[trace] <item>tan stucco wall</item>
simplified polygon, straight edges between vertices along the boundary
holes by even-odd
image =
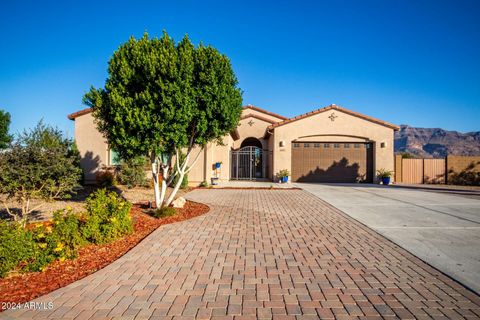
[[[243,140],[249,137],[254,137],[259,139],[268,153],[267,177],[270,178],[281,169],[288,169],[291,173],[291,141],[330,141],[362,142],[369,141],[374,142],[374,171],[383,168],[394,171],[393,138],[394,132],[391,128],[350,115],[339,110],[330,110],[275,128],[269,139],[264,139],[265,129],[272,124],[267,121],[253,117],[248,117],[240,121],[237,129],[240,137],[235,142],[230,135],[225,136],[222,146],[212,142],[203,150],[198,161],[189,174],[189,183],[195,186],[205,180],[210,183],[210,179],[216,174],[212,164],[216,162],[222,162],[221,169],[217,172],[220,180],[228,180],[230,176],[230,150],[239,148]],[[108,147],[106,141],[96,128],[93,117],[88,113],[75,118],[75,139],[82,158],[81,163],[84,169],[86,181],[91,182],[95,181],[95,173],[104,165],[108,165]],[[243,110],[242,116],[255,115],[275,121],[282,119],[249,108]],[[337,115],[334,122],[328,118],[333,112]],[[198,152],[198,148],[192,152],[192,160]],[[280,141],[284,141],[284,147],[279,147]],[[250,120],[254,121],[252,127],[248,124]],[[383,142],[387,145],[383,148],[379,145]]]
[[[193,185],[197,185],[202,182],[205,178],[205,151],[203,150],[199,150],[201,149],[197,147],[192,150],[192,156],[193,160],[198,153],[198,152],[202,152],[201,153],[198,160],[191,170],[188,174],[188,178],[189,184]]]
[[[236,141],[235,141],[233,145],[234,149],[240,148],[241,144],[246,138],[253,137],[258,139],[261,141],[263,149],[268,149],[268,138],[266,141],[264,138],[266,128],[273,123],[265,121],[254,117],[248,117],[239,121],[239,125],[237,128],[240,138]],[[252,121],[252,125],[249,124],[250,121]]]
[[[288,169],[291,173],[291,147],[292,141],[299,139],[305,141],[309,140],[314,141],[369,141],[374,142],[374,161],[373,165],[374,173],[380,168],[384,168],[388,170],[394,170],[394,154],[393,150],[394,130],[385,126],[350,115],[338,110],[330,110],[275,128],[273,135],[270,139],[274,138],[273,145],[274,158],[273,163],[273,174],[277,173],[280,169]],[[333,113],[337,116],[333,122],[329,117]],[[280,147],[280,141],[284,141],[284,147]],[[382,142],[386,144],[384,148],[380,148]],[[355,137],[338,136],[340,135],[347,135]]]
[[[223,138],[223,144],[209,143],[202,152],[198,161],[188,174],[189,184],[194,186],[199,184],[204,181],[210,183],[212,177],[218,177],[219,179],[224,181],[230,179],[230,174],[229,170],[230,166],[230,151],[233,145],[233,141],[232,136],[228,135]],[[200,149],[198,146],[192,152],[191,160],[196,156]],[[222,162],[220,169],[216,170],[213,167],[216,162]]]
[[[88,113],[75,118],[75,140],[81,156],[81,165],[84,171],[86,183],[90,183],[95,181],[96,172],[108,163],[108,147],[105,139],[96,127],[91,113]]]

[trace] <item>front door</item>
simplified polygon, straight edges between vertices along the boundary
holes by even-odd
[[[240,149],[231,151],[231,179],[238,180],[253,180],[265,177],[265,170],[264,166],[266,162],[264,158],[264,151],[260,148],[251,146],[247,146]]]

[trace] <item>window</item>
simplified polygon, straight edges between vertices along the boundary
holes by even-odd
[[[314,143],[314,148],[320,148],[320,143]]]
[[[121,160],[118,154],[115,150],[111,149],[109,151],[109,165],[119,165]]]
[[[330,144],[329,143],[325,143],[324,146],[324,148],[330,148]]]
[[[295,148],[299,148],[300,146],[300,144],[298,143],[294,143],[293,146]]]
[[[334,144],[334,148],[340,148],[340,144],[336,143]]]
[[[365,148],[368,149],[370,148],[370,145],[369,144],[365,144]]]
[[[354,143],[354,148],[360,148],[360,144],[356,143],[355,145]]]
[[[346,143],[345,145],[344,143],[344,148],[350,148],[350,144]]]
[[[310,144],[308,143],[304,143],[304,148],[309,148],[310,146]]]

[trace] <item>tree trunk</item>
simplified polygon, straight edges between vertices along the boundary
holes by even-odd
[[[179,177],[168,199],[167,200],[165,205],[168,206],[172,203],[182,183],[183,179],[185,175],[185,171],[183,171],[178,173],[179,175]]]
[[[185,157],[184,163],[180,164],[178,159],[180,159],[178,149],[177,152],[177,161],[176,159],[177,167],[177,173],[179,176],[177,181],[172,192],[164,205],[168,206],[172,203],[183,181],[185,174],[187,174],[196,163],[203,150],[203,148],[202,147],[192,163],[190,167],[188,167],[188,164],[192,150],[187,151],[187,153]]]
[[[158,160],[154,153],[152,153],[151,160],[152,176],[154,184],[154,186],[155,204],[157,208],[160,208],[161,204],[161,198],[159,185],[158,176]]]
[[[187,166],[189,159],[191,150],[188,151],[185,157],[184,162],[185,163],[180,163],[180,155],[177,149],[176,152],[176,162],[178,179],[176,183],[172,192],[166,202],[166,206],[168,206],[173,202],[174,198],[178,191],[181,185],[186,172]]]
[[[167,165],[163,165],[165,166],[162,166],[162,181],[161,190],[160,201],[160,205],[157,205],[157,208],[159,208],[163,207],[163,204],[165,199],[167,188],[168,173],[168,169],[169,169]]]

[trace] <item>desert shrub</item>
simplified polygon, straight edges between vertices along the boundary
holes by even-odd
[[[0,277],[4,277],[9,271],[16,269],[28,271],[42,271],[51,263],[57,260],[74,259],[78,254],[78,249],[89,242],[97,244],[109,242],[133,231],[133,225],[129,213],[131,204],[113,192],[109,192],[104,189],[99,189],[86,200],[87,212],[81,215],[73,213],[72,209],[61,210],[55,211],[52,222],[47,224],[39,223],[33,226],[30,225],[26,228],[18,222],[7,222],[0,220]]]
[[[52,225],[39,224],[32,230],[35,243],[34,257],[26,268],[31,271],[41,271],[50,263],[57,260],[63,261],[66,259],[73,259],[77,257],[78,249],[87,242],[80,231],[83,223],[79,215],[74,213],[70,210],[59,210],[54,213],[54,217],[52,221]]]
[[[146,161],[145,157],[138,157],[133,159],[127,160],[123,160],[121,163],[118,174],[118,179],[121,184],[126,185],[129,189],[137,186],[146,186],[148,185],[145,171],[145,167]]]
[[[104,168],[102,169],[96,173],[95,179],[97,184],[98,185],[103,188],[108,188],[113,186],[117,184],[115,173],[113,168]]]
[[[77,256],[77,252],[80,247],[86,243],[86,241],[81,232],[82,227],[84,223],[79,215],[74,213],[70,210],[59,210],[54,213],[53,223],[54,225],[53,231],[51,234],[53,240],[57,242],[57,247],[59,243],[63,248],[62,250],[58,250],[60,257],[69,258],[73,258]]]
[[[34,256],[34,243],[31,232],[27,230],[19,223],[13,222],[9,223],[0,219],[0,277],[4,277],[8,272],[18,267],[20,264],[29,260]]]
[[[65,138],[60,130],[43,124],[41,121],[35,128],[18,136],[8,149],[0,152],[0,194],[6,195],[7,199],[14,199],[21,208],[21,216],[26,224],[29,213],[37,209],[48,201],[60,198],[69,198],[75,187],[79,185],[82,170],[79,166],[77,155],[72,151],[73,141]],[[5,208],[15,221],[21,217],[4,202]],[[30,206],[32,199],[44,200],[37,207]]]
[[[157,218],[162,218],[174,216],[176,214],[176,210],[172,207],[161,207],[163,208],[156,209],[154,212],[153,216]]]
[[[83,236],[89,241],[93,243],[98,244],[109,242],[133,231],[133,225],[129,213],[132,205],[114,192],[109,192],[104,189],[100,189],[88,197],[86,201],[87,212],[85,217],[86,219],[85,224],[82,229]]]

